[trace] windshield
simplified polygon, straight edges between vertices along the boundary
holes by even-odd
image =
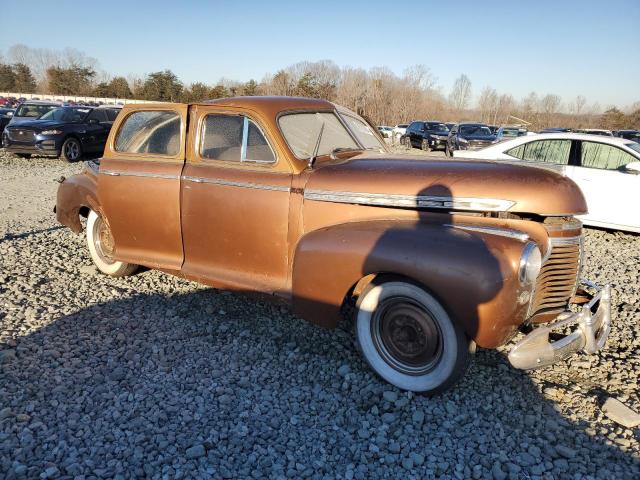
[[[640,153],[640,143],[632,142],[624,145],[631,149],[639,153]]]
[[[364,146],[365,149],[370,149],[383,150],[383,147],[378,137],[367,123],[360,119],[346,114],[340,114],[343,119],[356,137],[360,144]]]
[[[56,108],[46,113],[40,117],[40,120],[52,120],[64,122],[70,122],[72,123],[81,122],[90,111],[90,109],[86,108],[79,108],[59,107],[61,108]]]
[[[22,117],[39,118],[44,114],[56,108],[56,105],[48,105],[26,104],[22,104],[16,111],[14,115],[16,117]]]
[[[488,136],[492,134],[488,127],[479,125],[464,125],[460,127],[460,134],[465,135],[484,135]]]
[[[281,130],[291,150],[298,159],[308,159],[312,157],[321,131],[320,143],[317,152],[318,156],[331,154],[336,149],[342,148],[347,149],[359,149],[359,146],[339,119],[333,112],[309,112],[307,113],[292,113],[281,116],[278,121]]]
[[[445,124],[439,123],[428,123],[427,126],[427,130],[432,131],[439,132],[448,133],[449,130]]]

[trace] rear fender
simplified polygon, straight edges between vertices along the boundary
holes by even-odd
[[[58,187],[56,205],[56,217],[58,222],[68,227],[75,233],[80,233],[83,229],[80,219],[80,209],[86,207],[100,213],[99,203],[97,199],[97,185],[95,175],[83,173],[66,178]]]
[[[517,303],[521,290],[516,271],[525,244],[520,240],[492,234],[466,231],[442,224],[393,220],[377,220],[342,224],[310,232],[299,241],[295,253],[292,277],[292,289],[294,312],[319,325],[330,328],[335,327],[340,317],[340,310],[346,295],[364,276],[381,273],[398,275],[417,283],[438,298],[451,317],[462,326],[469,337],[482,347],[494,347],[504,343],[524,320],[527,306]]]

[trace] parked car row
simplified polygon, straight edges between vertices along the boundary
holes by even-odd
[[[29,157],[34,154],[57,157],[69,162],[79,161],[85,153],[102,153],[111,127],[122,107],[114,105],[106,106],[62,106],[56,102],[36,101],[23,102],[15,111],[9,113],[2,125],[2,146],[9,151],[23,157]]]

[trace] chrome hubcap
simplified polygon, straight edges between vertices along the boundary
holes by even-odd
[[[114,241],[110,230],[105,222],[100,217],[99,216],[94,225],[93,231],[94,245],[97,253],[101,259],[106,263],[111,264],[113,263]]]
[[[439,361],[442,355],[442,336],[439,326],[430,313],[420,304],[409,298],[403,297],[397,297],[384,300],[374,314],[371,325],[374,344],[378,352],[389,365],[400,372],[411,375],[424,375],[433,369]]]

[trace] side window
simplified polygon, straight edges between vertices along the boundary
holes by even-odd
[[[263,163],[271,163],[275,162],[274,154],[261,131],[251,120],[245,119],[248,123],[246,150],[246,156],[245,161],[253,161]]]
[[[523,144],[518,146],[504,152],[505,153],[519,159],[524,159],[524,152],[525,144]]]
[[[543,163],[550,163],[554,164],[567,165],[569,162],[571,147],[571,140],[537,140],[521,145],[505,152],[510,155],[525,161]]]
[[[107,118],[109,122],[111,122],[115,121],[116,118],[120,112],[120,110],[118,109],[107,109],[106,112]]]
[[[613,146],[595,142],[583,142],[581,144],[581,166],[586,167],[610,170],[615,170],[629,163],[636,161],[634,157],[620,149]]]
[[[100,109],[95,109],[91,111],[87,117],[87,122],[92,119],[94,119],[101,123],[103,122],[107,122],[108,121],[104,110]]]
[[[180,134],[181,126],[180,115],[174,111],[136,111],[127,117],[118,131],[115,141],[115,150],[119,152],[175,156],[180,151]]]
[[[203,123],[200,150],[202,158],[209,159],[242,162],[272,163],[276,161],[271,149],[261,131],[252,121],[245,117],[237,115],[228,115],[212,114],[206,116]]]

